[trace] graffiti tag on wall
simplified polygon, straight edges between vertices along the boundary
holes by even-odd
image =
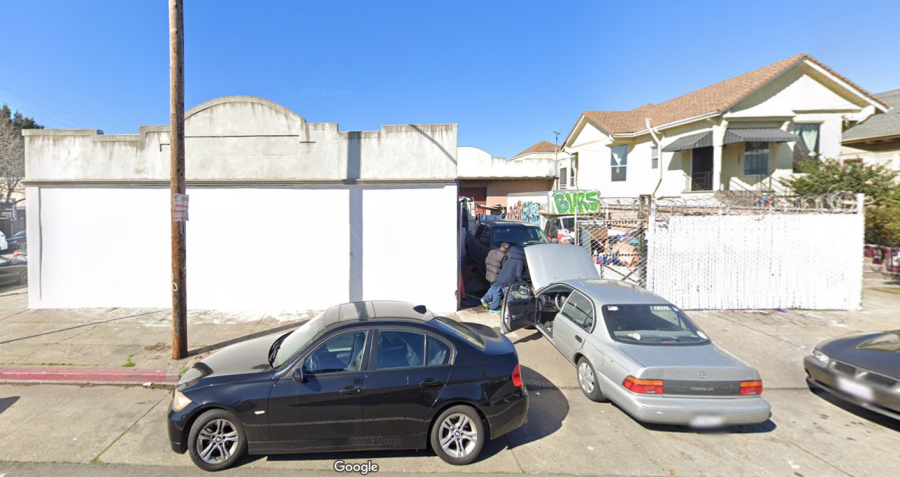
[[[577,209],[577,214],[589,214],[598,213],[600,204],[599,191],[556,191],[552,193],[551,205],[555,210],[552,211],[557,214],[575,214]]]
[[[545,205],[539,202],[529,201],[518,201],[518,202],[508,207],[507,218],[513,220],[519,220],[539,225],[540,221],[540,214]]]

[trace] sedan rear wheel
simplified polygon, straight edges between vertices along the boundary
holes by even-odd
[[[600,389],[597,377],[593,367],[586,358],[582,357],[577,364],[577,375],[580,387],[582,391],[587,397],[593,401],[600,402],[606,401],[605,397]]]
[[[480,416],[473,408],[465,405],[457,405],[446,410],[438,416],[432,428],[431,437],[431,444],[434,451],[442,460],[453,465],[464,465],[470,463],[476,459],[482,450],[486,436]]]
[[[244,431],[236,417],[228,411],[220,410],[211,410],[198,417],[191,428],[189,439],[190,456],[195,464],[202,469],[209,471],[223,470],[230,467],[240,459],[246,451],[247,445]]]

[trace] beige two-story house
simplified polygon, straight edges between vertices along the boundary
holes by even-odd
[[[698,195],[711,195],[717,191],[780,191],[777,179],[792,174],[797,161],[806,159],[839,158],[841,151],[841,137],[844,130],[872,116],[889,111],[887,104],[809,55],[800,54],[659,104],[648,104],[630,111],[583,111],[562,145],[575,170],[575,186],[581,189],[599,189],[603,197],[633,197],[643,194],[653,194],[658,197]]]

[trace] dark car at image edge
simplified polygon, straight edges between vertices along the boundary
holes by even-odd
[[[506,337],[485,326],[461,323],[434,315],[423,306],[403,302],[371,301],[349,303],[332,307],[290,333],[259,338],[232,345],[200,361],[184,373],[177,386],[168,415],[168,430],[172,449],[179,453],[189,452],[194,463],[205,470],[220,470],[234,465],[244,453],[256,454],[432,448],[442,459],[451,464],[468,464],[477,457],[485,443],[519,427],[527,420],[528,398],[514,345]]]
[[[803,362],[809,384],[814,388],[820,388],[843,400],[888,417],[900,420],[900,330],[879,332],[868,332],[827,340],[819,344],[805,357]]]

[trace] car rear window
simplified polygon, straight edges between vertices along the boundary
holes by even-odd
[[[527,245],[549,243],[546,236],[537,226],[517,225],[497,225],[494,227],[493,238],[494,245],[499,247],[503,242],[519,245]]]
[[[668,305],[628,304],[624,305],[606,305],[602,307],[603,316],[610,335],[616,341],[629,344],[665,346],[672,345],[690,345],[705,344],[709,342],[708,337],[680,310],[676,306]]]
[[[475,332],[465,325],[461,323],[446,317],[436,317],[437,327],[454,335],[484,350],[485,345],[482,339]]]

